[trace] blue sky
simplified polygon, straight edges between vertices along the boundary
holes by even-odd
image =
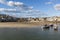
[[[49,17],[54,16],[60,16],[60,0],[0,0],[0,13],[2,14],[6,14],[19,17],[40,17],[43,16],[41,17],[48,16],[46,17],[51,16]]]

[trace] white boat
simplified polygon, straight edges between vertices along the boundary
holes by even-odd
[[[54,30],[58,30],[58,26],[55,24],[54,26]]]

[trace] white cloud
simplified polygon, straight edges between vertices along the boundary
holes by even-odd
[[[4,8],[0,8],[0,11],[4,11]]]
[[[30,6],[32,7],[28,7],[31,9],[33,9],[33,6]]]
[[[25,3],[20,2],[8,1],[4,0],[0,0],[0,3],[10,6],[20,6],[24,4]]]
[[[7,1],[7,5],[12,6],[14,5],[14,2],[13,1],[9,1],[8,3]]]
[[[52,4],[52,2],[47,2],[44,4]]]
[[[33,10],[33,6],[28,6],[21,2],[8,1],[4,0],[0,0],[0,3],[10,6],[10,8],[0,8],[0,12],[11,14],[17,13],[15,14],[19,13],[19,16],[24,16],[22,15],[28,16],[26,15],[35,16],[38,15],[36,16],[40,15],[39,16],[43,14],[44,13],[42,13],[38,10]],[[49,4],[50,4],[50,3],[49,2]],[[13,7],[14,7],[14,8],[13,9]]]
[[[55,10],[60,10],[60,4],[55,4],[57,5],[54,5]]]
[[[16,11],[16,9],[10,9],[4,8],[0,8],[0,12],[7,11]]]
[[[29,17],[30,16],[31,17],[35,16],[36,17],[38,16],[38,17],[42,15],[46,15],[45,13],[40,12],[39,10],[25,10],[25,11],[22,11],[23,10],[11,9],[11,8],[0,8],[0,12],[4,12],[4,13],[7,13],[9,15],[10,14],[10,15],[13,15],[13,14],[16,15],[17,18],[17,15],[21,16],[21,17],[25,17],[26,16],[26,17]],[[25,16],[24,16],[25,15]]]
[[[0,3],[5,4],[5,0],[0,0]]]
[[[21,2],[16,2],[10,1],[6,3],[10,6],[20,6],[24,4]]]
[[[18,6],[23,5],[23,3],[21,2],[15,2],[14,4]]]
[[[33,6],[28,6],[23,3],[24,2],[18,2],[12,1],[0,0],[0,3],[7,5],[11,7],[18,8],[21,10],[32,10]]]

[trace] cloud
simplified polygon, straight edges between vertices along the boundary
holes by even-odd
[[[16,9],[6,8],[0,8],[0,12],[2,12],[10,14],[18,14],[19,12],[19,15],[23,17],[23,15],[28,16],[32,16],[30,17],[35,16],[41,15],[39,16],[44,15],[45,15],[45,14],[38,10],[26,10],[28,11],[24,10],[26,11],[21,11]]]
[[[33,9],[33,6],[30,6],[29,9]]]
[[[24,10],[24,11],[14,8],[0,8],[0,12],[9,12],[20,13],[38,13],[40,11],[36,10]]]
[[[17,10],[15,9],[11,9],[7,8],[9,9],[5,8],[0,8],[0,12],[15,12]]]
[[[57,5],[54,5],[55,10],[60,10],[60,4],[55,4]]]
[[[52,4],[52,2],[45,2],[45,4]]]
[[[21,2],[16,2],[10,1],[6,3],[8,4],[6,5],[13,6],[20,6],[24,4]]]
[[[26,5],[22,2],[18,2],[12,1],[0,0],[0,3],[3,4],[7,5],[8,6],[13,7],[18,9],[19,7],[19,10],[32,10],[33,6],[28,6]]]
[[[16,2],[12,1],[0,0],[0,3],[10,6],[19,6],[24,4],[21,2]]]
[[[0,11],[16,11],[16,9],[10,9],[4,8],[0,8]]]
[[[0,3],[5,4],[5,1],[7,0],[0,0]]]
[[[9,1],[4,0],[0,0],[0,3],[5,5],[9,7],[10,5],[10,8],[0,8],[0,12],[7,13],[8,14],[12,14],[10,15],[15,14],[13,15],[17,14],[18,14],[18,15],[23,17],[24,15],[27,16],[32,16],[30,17],[34,16],[38,16],[39,14],[39,16],[44,15],[46,14],[40,12],[40,10],[35,10],[34,11],[33,6],[28,6],[26,5],[22,2]],[[14,8],[13,9],[13,7],[14,7]]]
[[[4,8],[0,8],[0,11],[4,11]]]
[[[48,0],[48,1],[44,3],[46,4],[52,4],[53,5],[57,2],[59,1],[57,0]]]

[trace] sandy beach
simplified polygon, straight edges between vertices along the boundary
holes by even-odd
[[[12,22],[0,22],[0,28],[3,27],[13,27],[11,28],[16,27],[18,28],[19,27],[31,27],[40,26],[42,24],[36,23],[24,23]]]
[[[3,27],[13,27],[11,28],[18,27],[16,28],[21,27],[34,27],[41,26],[45,24],[51,24],[51,22],[45,22],[47,23],[41,22],[30,22],[32,23],[28,22],[26,23],[22,22],[24,23],[16,22],[0,22],[0,28]]]

